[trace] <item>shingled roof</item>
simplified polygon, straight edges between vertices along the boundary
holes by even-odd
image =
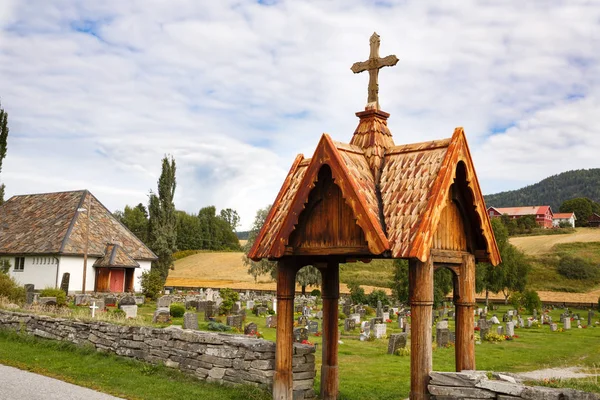
[[[96,260],[93,266],[96,267],[121,268],[136,268],[141,266],[125,252],[121,246],[117,244],[111,243],[112,244],[107,244],[105,254],[104,256]]]
[[[495,265],[501,261],[472,161],[463,128],[456,128],[451,138],[407,145],[395,146],[386,121],[389,115],[381,110],[367,110],[357,113],[360,121],[350,144],[334,142],[327,134],[323,135],[312,158],[306,159],[300,154],[294,162],[249,255],[253,260],[282,258],[291,235],[308,200],[308,196],[316,181],[319,169],[326,164],[331,167],[335,184],[340,187],[344,199],[354,212],[356,223],[363,229],[371,255],[386,258],[415,258],[426,261],[442,211],[449,200],[452,184],[460,180],[472,206],[468,211],[474,226],[470,227],[480,248],[474,249],[478,261],[490,262]],[[461,178],[456,175],[460,164],[465,176]]]
[[[0,207],[0,255],[15,254],[21,255],[36,254],[84,255],[86,228],[88,221],[86,212],[77,211],[81,208],[87,208],[91,203],[91,212],[89,222],[89,237],[88,256],[104,257],[107,243],[119,243],[128,256],[136,260],[157,260],[156,255],[122,224],[87,190],[76,191],[13,196]]]

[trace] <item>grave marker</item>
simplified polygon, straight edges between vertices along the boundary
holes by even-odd
[[[308,324],[308,329],[309,333],[310,333],[314,334],[318,332],[318,322],[314,321],[309,321]]]
[[[198,330],[198,317],[196,313],[194,312],[185,312],[184,314],[183,329],[187,329]]]
[[[387,354],[394,354],[397,350],[401,348],[405,348],[407,343],[407,334],[403,333],[399,333],[395,334],[391,334],[388,343],[388,349]]]
[[[514,323],[511,321],[510,321],[506,323],[506,335],[510,337],[513,337],[514,335]]]
[[[243,320],[241,315],[237,314],[238,315],[230,315],[226,317],[226,324],[229,326],[237,328],[240,332],[242,330]]]
[[[249,335],[255,335],[257,332],[257,326],[255,323],[251,322],[244,328],[244,334]]]
[[[377,323],[379,324],[375,324],[374,329],[373,328],[374,332],[375,338],[379,339],[386,335],[387,329],[387,325],[382,323]]]
[[[137,318],[137,315],[138,307],[135,303],[134,305],[126,305],[120,306],[120,309],[125,312],[125,317],[128,318]]]
[[[68,294],[70,277],[70,273],[66,272],[64,274],[63,272],[61,283],[61,290],[63,290],[67,296]]]
[[[295,328],[293,331],[293,336],[294,342],[298,343],[302,343],[304,340],[308,341],[308,331],[307,329],[300,327],[302,328]]]
[[[95,318],[95,313],[96,309],[100,308],[95,304],[97,303],[93,302],[92,306],[88,307],[91,309],[91,317],[94,318]]]
[[[276,328],[277,324],[277,319],[275,316],[271,315],[266,318],[266,326],[269,328]]]
[[[355,319],[351,318],[347,318],[344,322],[344,329],[346,332],[355,330],[356,324],[356,323]]]
[[[35,288],[34,284],[25,284],[24,286],[26,293],[26,302],[29,306],[30,305],[33,303],[34,299],[34,292]]]
[[[215,316],[217,309],[216,311],[216,306],[214,301],[206,301],[205,306],[205,321],[209,321]]]

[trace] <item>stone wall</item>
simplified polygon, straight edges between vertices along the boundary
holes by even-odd
[[[157,364],[162,363],[168,367],[175,368],[187,373],[194,374],[198,379],[229,384],[250,384],[271,390],[274,372],[275,358],[275,343],[269,341],[238,335],[168,328],[162,329],[158,328],[116,325],[104,322],[87,322],[0,310],[0,328],[11,330],[48,339],[67,341],[79,345],[93,345],[99,351],[109,352]],[[293,360],[294,399],[310,399],[316,397],[313,388],[315,373],[315,351],[314,346],[295,344]]]
[[[588,393],[572,389],[531,386],[526,386],[522,384],[513,377],[501,374],[494,374],[493,379],[489,379],[485,372],[477,371],[465,371],[461,372],[430,372],[431,379],[428,388],[432,400],[454,400],[471,398],[476,399],[516,400],[520,399],[539,400],[599,400],[600,396],[593,393]]]

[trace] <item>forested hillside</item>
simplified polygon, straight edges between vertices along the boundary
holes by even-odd
[[[595,169],[579,170],[568,171],[557,175],[551,176],[535,184],[517,190],[502,192],[484,196],[485,200],[487,206],[504,207],[534,205],[550,205],[554,212],[558,212],[560,205],[566,200],[579,197],[586,197],[596,202],[600,202],[600,168]]]

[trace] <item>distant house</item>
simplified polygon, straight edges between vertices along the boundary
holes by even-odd
[[[68,272],[70,276],[69,291],[81,291],[83,284],[84,256],[87,252],[85,291],[112,292],[129,292],[141,290],[139,279],[143,271],[149,270],[152,261],[157,259],[156,255],[122,224],[87,190],[13,196],[0,207],[0,258],[9,260],[11,267],[9,273],[21,284],[34,284],[36,288],[60,287],[63,274]]]
[[[509,207],[505,208],[493,207],[488,207],[488,215],[493,218],[496,217],[501,217],[502,215],[506,214],[513,219],[529,215],[534,215],[537,224],[544,228],[551,228],[553,225],[553,213],[550,206],[527,206],[523,207]]]
[[[575,226],[576,217],[574,212],[570,212],[572,213],[557,213],[553,215],[553,219],[552,221],[553,227],[558,227],[561,223],[566,222],[570,224],[570,226],[574,228]]]
[[[600,228],[600,215],[596,214],[598,213],[593,213],[588,219],[588,226],[591,227],[596,227]]]

